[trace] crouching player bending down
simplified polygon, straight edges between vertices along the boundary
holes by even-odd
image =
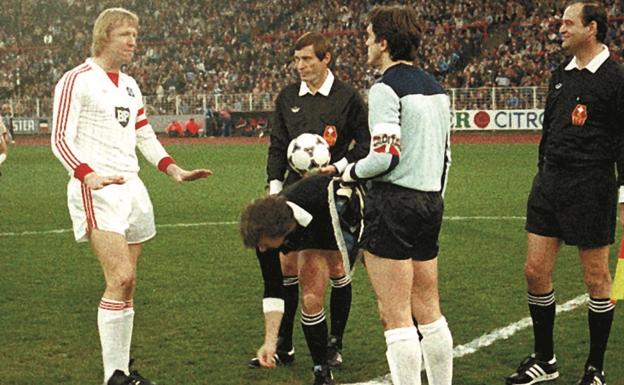
[[[333,180],[331,176],[318,175],[305,178],[283,190],[280,194],[256,199],[244,209],[241,217],[240,230],[245,246],[259,249],[258,256],[263,276],[265,288],[263,305],[265,317],[265,342],[258,351],[257,358],[263,367],[274,367],[276,363],[277,338],[284,307],[281,270],[278,252],[300,251],[298,273],[302,290],[302,308],[301,321],[304,334],[314,365],[315,385],[333,385],[333,378],[327,362],[327,346],[328,332],[324,307],[324,291],[328,281],[328,264],[342,263],[345,279],[350,279],[351,267],[357,254],[354,241],[361,227],[363,192],[358,185],[344,186]]]

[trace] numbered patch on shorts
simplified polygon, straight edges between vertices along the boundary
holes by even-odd
[[[127,127],[130,117],[130,109],[125,107],[115,107],[115,117],[119,124],[120,124],[124,127]]]

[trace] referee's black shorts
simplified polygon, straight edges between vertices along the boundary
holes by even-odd
[[[441,227],[443,214],[443,201],[440,192],[423,192],[387,183],[374,183],[365,198],[364,222],[364,228],[359,247],[379,257],[400,260],[410,259],[425,261],[436,257],[439,250],[438,239]]]
[[[525,227],[528,232],[543,236],[561,238],[566,244],[585,249],[601,247],[614,243],[617,203],[617,185],[613,166],[568,169],[547,165],[535,176],[527,205],[527,218]]]

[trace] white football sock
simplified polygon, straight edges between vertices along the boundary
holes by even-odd
[[[420,344],[415,326],[388,330],[384,334],[386,339],[387,349],[386,355],[390,369],[393,385],[421,385],[421,380],[420,376],[421,356]]]
[[[126,309],[124,301],[116,301],[102,298],[98,311],[98,328],[101,342],[104,371],[105,384],[116,370],[121,370],[128,374],[129,355],[133,324],[134,312],[132,307]]]
[[[453,342],[450,330],[444,316],[431,323],[424,325],[418,325],[418,329],[421,333],[423,337],[421,342],[428,382],[431,385],[451,385],[452,381],[453,361]]]
[[[0,154],[0,165],[5,161],[7,157],[5,153],[1,153],[3,154]]]

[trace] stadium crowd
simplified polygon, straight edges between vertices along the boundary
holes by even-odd
[[[560,46],[559,27],[558,17],[560,17],[567,2],[558,0],[536,2],[536,7],[524,9],[525,14],[510,23],[505,41],[496,47],[484,50],[480,56],[472,59],[462,72],[463,83],[451,86],[472,88],[485,87],[531,86],[546,85],[550,71],[554,70],[564,59]],[[623,54],[621,42],[624,37],[624,26],[622,22],[622,9],[619,1],[608,1],[608,13],[611,19],[611,24],[609,32],[609,49],[621,61]]]
[[[140,83],[145,95],[154,95],[161,101],[176,95],[256,93],[274,92],[293,80],[291,44],[301,31],[318,30],[331,34],[335,48],[333,69],[337,76],[363,90],[372,84],[375,75],[367,70],[361,45],[353,42],[364,39],[364,17],[372,5],[389,1],[327,0],[309,2],[302,0],[235,1],[167,0],[130,0],[125,6],[137,12],[141,18],[140,44],[137,60],[127,69]],[[449,88],[544,85],[549,71],[561,60],[557,20],[566,2],[561,0],[514,0],[503,2],[496,0],[464,0],[452,2],[437,0],[425,2],[410,1],[423,19],[425,29],[418,64],[435,75]],[[13,6],[2,7],[0,13],[0,99],[15,97],[49,97],[55,83],[66,70],[81,62],[88,55],[92,18],[104,8],[115,5],[116,1],[48,0],[11,1]],[[611,49],[620,58],[623,54],[624,26],[620,19],[622,11],[619,1],[609,0],[607,3],[613,26],[610,33]],[[492,29],[508,28],[508,35],[499,46],[484,43]]]

